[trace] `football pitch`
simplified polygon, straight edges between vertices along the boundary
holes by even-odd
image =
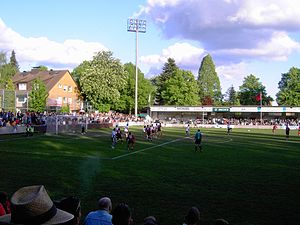
[[[143,135],[141,127],[130,127],[136,137],[136,143],[133,151],[127,151],[126,143],[118,143],[115,149],[111,148],[110,129],[89,130],[86,135],[36,135],[32,137],[14,136],[0,136],[0,168],[1,174],[0,191],[6,191],[10,195],[19,188],[23,186],[43,184],[53,200],[68,196],[75,196],[81,199],[83,218],[89,211],[97,209],[97,201],[99,197],[107,196],[111,198],[114,206],[118,203],[124,202],[128,204],[133,211],[134,225],[142,224],[143,218],[149,215],[154,215],[162,225],[182,224],[186,213],[190,207],[197,206],[201,213],[201,224],[213,224],[215,219],[223,218],[235,225],[294,225],[300,223],[300,138],[295,130],[291,132],[290,139],[286,140],[283,130],[277,130],[274,136],[270,130],[240,129],[233,129],[232,133],[228,136],[225,129],[200,129],[203,133],[203,152],[194,152],[193,135],[197,129],[191,129],[191,137],[186,137],[184,128],[164,128],[162,137],[155,139],[151,142],[146,141]]]

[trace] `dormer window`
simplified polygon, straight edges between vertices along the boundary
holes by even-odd
[[[27,90],[27,83],[19,83],[18,86],[19,90]]]

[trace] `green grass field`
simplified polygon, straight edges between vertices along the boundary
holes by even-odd
[[[140,127],[131,129],[137,137],[137,141],[134,151],[127,152],[125,144],[118,143],[117,149],[112,150],[110,146],[110,129],[89,131],[86,136],[54,136],[38,135],[28,138],[20,136],[0,136],[0,169],[1,173],[0,190],[6,191],[11,194],[22,186],[44,184],[52,199],[59,199],[63,197],[73,195],[79,197],[82,202],[83,217],[91,210],[96,209],[98,197],[109,196],[112,200],[114,205],[121,202],[126,202],[133,210],[134,224],[141,224],[144,217],[151,215],[155,215],[162,225],[182,224],[184,216],[191,206],[197,206],[201,212],[201,224],[214,224],[214,219],[224,218],[234,225],[295,225],[300,223],[300,137],[296,136],[296,131],[291,131],[290,139],[286,142],[283,130],[277,130],[276,135],[272,135],[271,130],[260,130],[234,129],[231,135],[227,135],[225,129],[200,129],[204,133],[203,144],[204,153],[194,151],[193,139],[185,138],[184,128],[165,128],[163,137],[148,143],[144,138]],[[192,129],[192,134],[197,130]]]

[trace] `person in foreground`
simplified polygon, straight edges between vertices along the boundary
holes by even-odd
[[[144,219],[144,220],[142,225],[159,225],[159,224],[154,216],[149,216],[145,218]]]
[[[101,198],[100,198],[98,202],[98,208],[100,208],[96,211],[93,211],[89,213],[86,217],[84,221],[84,225],[112,225],[112,215],[110,215],[110,213],[112,209],[112,203],[110,199],[111,198],[105,197]]]
[[[188,212],[184,219],[185,221],[184,225],[195,225],[199,222],[200,218],[200,213],[198,208],[196,207],[191,207]]]
[[[133,223],[131,212],[131,211],[128,205],[124,203],[119,203],[115,208],[112,213],[112,221],[113,225],[132,225]]]
[[[223,219],[218,219],[215,221],[215,225],[229,225],[228,221],[227,221]]]
[[[57,208],[58,208],[67,212],[71,213],[74,217],[73,219],[63,224],[64,225],[79,225],[81,217],[81,207],[80,200],[77,198],[71,196],[69,197],[61,199],[59,202],[54,202]]]
[[[0,218],[0,223],[17,224],[39,225],[41,224],[45,225],[56,224],[62,224],[72,220],[74,216],[71,214],[62,210],[56,208],[53,202],[50,198],[44,186],[42,185],[38,185],[34,186],[29,186],[23,187],[18,190],[12,195],[11,200],[11,214],[7,214],[1,217]]]

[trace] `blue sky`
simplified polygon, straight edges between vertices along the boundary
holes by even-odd
[[[183,69],[191,70],[196,77],[202,58],[208,53],[212,55],[221,83],[223,93],[233,84],[237,91],[245,76],[255,74],[266,87],[268,94],[275,98],[278,84],[281,78],[281,74],[286,72],[293,66],[299,67],[300,39],[299,33],[300,27],[300,2],[296,0],[159,0],[132,0],[128,1],[116,0],[107,1],[101,0],[45,0],[41,1],[29,0],[23,1],[11,0],[1,2],[0,13],[0,51],[8,52],[8,58],[12,49],[15,50],[17,58],[22,70],[29,70],[32,66],[45,65],[53,69],[67,69],[71,70],[85,60],[91,59],[95,52],[103,50],[110,50],[122,63],[131,62],[135,63],[135,34],[127,31],[127,18],[147,19],[147,32],[139,35],[139,66],[148,78],[158,74],[169,56],[174,58],[178,66]]]

